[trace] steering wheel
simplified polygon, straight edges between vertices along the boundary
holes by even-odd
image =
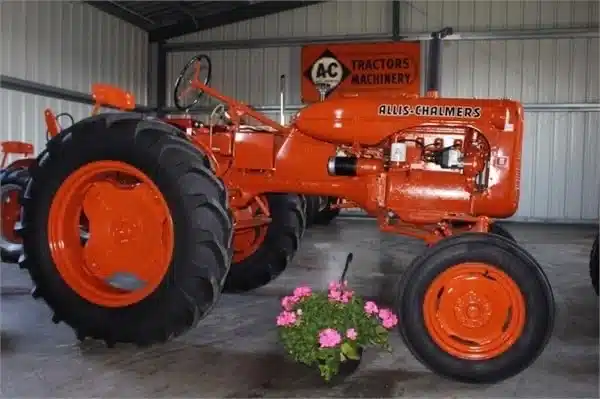
[[[192,57],[187,63],[182,70],[176,81],[174,89],[173,98],[175,106],[180,110],[187,111],[197,104],[204,93],[204,91],[195,86],[193,83],[199,83],[208,86],[211,80],[212,66],[210,58],[206,55],[203,54]],[[205,77],[201,80],[201,74],[205,70]]]

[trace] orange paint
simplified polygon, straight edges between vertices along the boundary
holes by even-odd
[[[318,89],[319,84],[327,85],[328,93],[327,98],[349,93],[378,93],[393,92],[419,96],[421,87],[420,66],[420,56],[421,48],[419,42],[392,42],[388,43],[336,44],[324,44],[304,46],[301,53],[301,91],[302,101],[306,103],[319,102],[321,94]]]
[[[136,303],[151,294],[161,283],[169,268],[174,245],[175,236],[173,223],[168,206],[158,188],[150,178],[132,166],[118,161],[99,161],[85,165],[68,176],[56,192],[50,210],[48,221],[48,239],[52,257],[58,271],[65,282],[81,297],[93,303],[108,307],[122,307]],[[138,289],[127,291],[109,285],[108,281],[118,274],[129,274],[143,285]],[[90,237],[85,246],[81,245],[79,228],[83,213],[88,222]]]
[[[58,123],[57,119],[55,115],[52,111],[51,109],[46,109],[44,112],[45,123],[47,127],[48,135],[51,138],[56,136],[61,130]]]
[[[11,166],[7,166],[8,156],[12,154],[15,155],[19,155],[23,157],[27,157],[33,154],[34,148],[32,144],[24,142],[18,141],[5,141],[0,143],[0,147],[2,154],[2,159],[0,163],[0,168],[4,169]]]
[[[93,114],[97,113],[100,107],[109,106],[125,111],[132,111],[135,107],[135,98],[133,94],[120,88],[106,84],[96,83],[92,85],[92,98],[95,102]]]
[[[15,232],[15,224],[20,220],[20,211],[21,207],[19,203],[19,195],[22,190],[16,188],[11,190],[3,189],[2,195],[0,199],[1,234],[4,239],[12,243],[21,243],[21,239]]]
[[[468,221],[477,226],[477,231],[487,231],[490,218],[505,218],[514,215],[518,205],[523,126],[523,108],[517,101],[418,97],[390,92],[382,93],[344,94],[308,106],[297,113],[288,126],[283,126],[196,80],[191,82],[192,86],[228,105],[233,122],[232,126],[214,126],[212,131],[206,126],[188,126],[187,131],[191,140],[204,150],[211,149],[209,157],[218,163],[219,174],[231,192],[230,204],[234,209],[247,207],[256,196],[269,192],[282,192],[341,197],[355,204],[377,218],[381,230],[414,236],[433,244],[452,232],[444,227],[451,221]],[[355,157],[353,176],[330,175],[327,165],[339,150]],[[461,167],[457,169],[443,168],[436,164],[438,157],[449,148],[459,151]],[[401,161],[391,161],[391,147],[395,143],[405,143],[405,155]],[[265,125],[251,131],[240,123],[245,118],[254,118]],[[185,124],[181,121],[170,120],[174,124]]]
[[[235,222],[234,227],[235,231],[233,241],[233,262],[238,263],[250,256],[258,249],[264,240],[271,220],[267,201],[265,196],[260,196],[255,198],[248,206],[242,209],[236,209],[234,212],[234,218]]]
[[[426,327],[431,338],[442,350],[455,357],[468,360],[487,360],[500,356],[512,347],[522,334],[526,318],[525,300],[518,286],[506,273],[491,265],[470,263],[453,266],[437,276],[426,291],[423,306],[423,315]]]

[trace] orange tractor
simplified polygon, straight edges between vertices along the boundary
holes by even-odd
[[[59,131],[50,113],[47,122],[52,138],[30,166],[30,178],[22,198],[21,218],[17,230],[24,244],[20,263],[29,273],[35,285],[33,296],[44,300],[54,312],[53,322],[66,322],[81,340],[87,337],[104,340],[109,346],[122,341],[142,345],[167,341],[196,325],[213,307],[223,291],[246,291],[267,284],[285,269],[298,249],[306,224],[300,195],[337,197],[352,201],[376,218],[381,231],[417,237],[431,244],[406,270],[396,293],[401,335],[412,353],[434,372],[456,380],[488,383],[511,377],[528,367],[544,349],[553,330],[555,306],[552,291],[544,272],[532,256],[495,226],[492,219],[512,216],[518,207],[523,129],[523,108],[517,101],[443,98],[437,95],[437,62],[442,31],[432,34],[429,89],[425,97],[382,94],[340,96],[307,106],[286,127],[209,87],[211,60],[202,55],[189,60],[175,84],[174,101],[179,109],[190,110],[202,95],[210,95],[228,106],[220,111],[223,123],[204,124],[191,118],[154,118],[135,113],[133,96],[110,86],[96,85],[93,90],[97,104],[119,107],[125,112],[96,114]],[[258,120],[261,126],[245,124],[246,118]]]

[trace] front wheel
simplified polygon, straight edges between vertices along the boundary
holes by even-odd
[[[402,321],[400,331],[408,349],[428,368],[441,375],[459,381],[475,383],[494,383],[518,374],[534,362],[544,349],[553,331],[555,305],[551,287],[541,267],[528,253],[512,241],[496,235],[477,233],[465,233],[445,239],[414,260],[401,282],[397,309]]]
[[[174,128],[157,121],[145,120],[136,114],[101,114],[79,122],[52,139],[30,170],[31,178],[24,196],[21,228],[24,250],[20,263],[29,273],[35,285],[34,297],[43,299],[54,312],[53,322],[63,321],[74,329],[79,339],[88,337],[105,340],[108,345],[121,342],[145,345],[168,340],[194,326],[209,312],[220,296],[223,282],[231,261],[227,249],[231,242],[232,226],[227,209],[227,194],[223,185],[205,165],[203,155],[186,140],[176,136]],[[89,237],[81,240],[80,225],[82,218],[87,221]]]

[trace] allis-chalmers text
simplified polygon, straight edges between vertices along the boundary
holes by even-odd
[[[414,105],[416,106],[397,104],[381,104],[378,108],[378,115],[385,116],[431,116],[455,118],[472,118],[476,119],[481,117],[481,107],[449,106],[427,105]]]

